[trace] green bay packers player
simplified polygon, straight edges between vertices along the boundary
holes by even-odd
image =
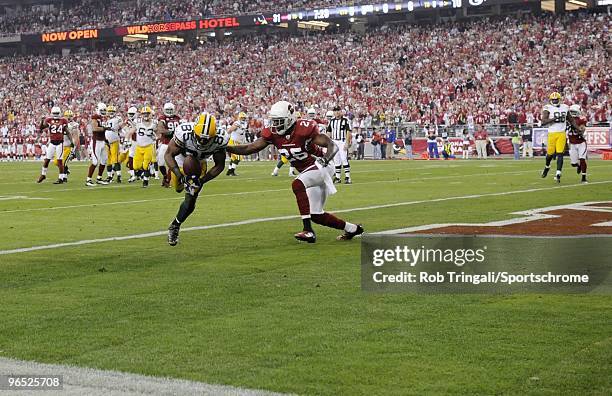
[[[245,144],[245,135],[247,131],[248,127],[248,121],[246,113],[240,112],[236,121],[229,127],[227,131],[230,135],[229,146]],[[232,154],[228,168],[227,175],[230,176],[238,176],[235,172],[238,165],[242,159],[242,156]]]
[[[105,133],[108,156],[107,165],[107,182],[112,183],[116,172],[120,172],[121,166],[119,161],[120,147],[120,132],[123,122],[121,117],[117,113],[116,107],[108,104],[106,112],[108,118],[106,122],[106,129]],[[120,176],[118,180],[119,184],[121,181]]]
[[[562,169],[563,167],[563,159],[566,143],[566,124],[569,107],[562,103],[562,98],[561,94],[557,92],[553,92],[549,97],[550,103],[545,106],[543,112],[541,126],[548,126],[548,141],[545,167],[540,177],[545,178],[549,172],[552,160],[556,157],[557,167],[555,181],[560,183]]]
[[[136,124],[135,132],[136,136],[136,144],[135,153],[133,161],[134,171],[142,173],[143,186],[144,188],[148,187],[150,174],[150,170],[149,167],[152,162],[154,154],[154,146],[156,138],[156,123],[152,118],[152,110],[150,106],[146,105],[141,108],[141,120]]]
[[[185,191],[185,198],[181,205],[175,218],[170,225],[168,231],[168,244],[174,246],[178,243],[180,228],[195,208],[197,199],[203,185],[212,180],[223,172],[225,166],[226,148],[229,142],[229,136],[223,129],[217,129],[216,118],[212,115],[202,112],[194,122],[182,123],[176,128],[173,138],[169,143],[165,156],[165,161],[172,173],[172,185],[178,193]],[[187,179],[182,170],[183,162],[187,156],[191,156],[200,161],[202,172],[199,178],[193,178]],[[215,165],[207,172],[206,165],[206,159],[212,156]]]
[[[122,130],[125,154],[125,159],[130,177],[128,180],[129,183],[136,181],[135,172],[133,166],[133,162],[136,148],[135,135],[136,125],[138,122],[137,114],[139,110],[134,106],[132,106],[128,109],[127,114],[128,118],[125,123]]]

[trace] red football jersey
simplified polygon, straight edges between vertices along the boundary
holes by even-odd
[[[580,131],[575,128],[568,122],[567,127],[567,132],[569,139],[570,144],[580,144],[586,141],[584,135]],[[574,120],[577,126],[581,126],[586,125],[587,121],[585,117],[581,116]]]
[[[63,142],[64,133],[67,131],[68,122],[65,118],[61,118],[57,119],[49,117],[45,119],[45,124],[47,124],[50,135],[50,139],[54,144],[57,142]]]
[[[180,124],[180,116],[176,115],[169,117],[165,115],[159,116],[159,121],[164,122],[168,130],[168,135],[163,135],[160,140],[162,144],[169,144],[176,129]]]
[[[316,160],[315,155],[319,156],[323,153],[316,145],[312,143],[312,139],[319,134],[319,129],[317,123],[313,120],[298,120],[295,124],[291,133],[283,136],[271,132],[269,128],[265,128],[261,134],[262,138],[277,148],[280,154],[285,156],[298,171],[301,172],[315,165]]]
[[[106,139],[105,135],[105,131],[100,131],[102,132],[93,132],[93,136],[95,140],[99,141],[103,141]],[[96,120],[98,124],[98,126],[100,126],[104,127],[104,120],[102,116],[97,114],[94,114],[91,118],[92,120]]]

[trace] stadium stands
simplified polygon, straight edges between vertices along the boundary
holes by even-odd
[[[569,15],[562,17],[546,16],[521,19],[510,18],[420,27],[410,26],[377,28],[362,36],[353,34],[324,34],[289,38],[257,37],[205,43],[197,48],[174,45],[117,49],[110,52],[41,56],[0,58],[0,126],[8,125],[10,133],[22,133],[30,125],[36,125],[53,105],[72,109],[84,125],[98,101],[114,104],[123,114],[129,105],[151,104],[159,111],[165,101],[173,100],[179,114],[188,119],[203,108],[227,116],[243,109],[256,118],[262,118],[271,103],[281,99],[293,100],[303,108],[318,104],[321,114],[336,104],[344,105],[354,125],[368,126],[378,121],[399,118],[419,125],[488,124],[535,124],[550,91],[561,90],[566,101],[581,104],[590,122],[609,122],[612,118],[610,53],[605,48],[610,29],[610,18],[603,15],[584,15],[579,18]]]
[[[58,5],[52,8],[36,6],[30,7],[24,6],[19,12],[0,15],[0,34],[38,32],[69,29],[83,27],[107,27],[138,22],[163,21],[196,18],[209,16],[232,15],[270,11],[273,4],[273,9],[287,11],[308,8],[324,7],[359,4],[359,1],[320,0],[316,1],[304,0],[283,0],[274,2],[258,0],[253,1],[241,0],[188,0],[184,1],[156,0],[104,1],[83,0],[74,5],[63,8]]]

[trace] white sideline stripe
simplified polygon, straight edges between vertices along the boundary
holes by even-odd
[[[181,195],[180,197],[177,196],[165,198],[151,199],[124,201],[119,201],[102,203],[86,204],[52,207],[39,208],[21,209],[4,211],[0,211],[0,215],[10,213],[16,213],[38,211],[56,210],[65,209],[71,209],[89,207],[109,206],[118,205],[125,205],[141,203],[145,203],[163,201],[183,200],[185,198]],[[225,196],[245,195],[262,193],[279,192],[288,191],[284,188],[282,189],[263,190],[240,192],[211,194],[203,195],[202,198]]]
[[[612,181],[603,181],[599,182],[594,182],[587,185],[579,184],[521,190],[492,193],[447,197],[427,200],[409,201],[389,204],[377,205],[347,209],[332,210],[333,213],[344,213],[370,210],[428,203],[481,198],[486,197],[491,197],[552,190],[568,188],[583,187],[601,184],[611,184]],[[167,235],[167,230],[155,232],[97,239],[68,242],[6,250],[0,250],[0,255],[5,255],[51,249],[115,241],[119,241],[152,237]],[[183,232],[195,231],[246,225],[265,222],[289,220],[301,217],[297,215],[250,219],[227,223],[199,226],[186,228],[181,230]]]
[[[39,394],[44,395],[67,395],[71,396],[92,395],[98,396],[111,395],[224,395],[257,396],[282,395],[279,393],[221,385],[216,385],[193,381],[168,378],[154,377],[115,371],[93,369],[64,365],[46,364],[29,361],[22,361],[0,357],[0,373],[20,375],[34,373],[45,376],[63,375],[63,391],[33,391],[11,392],[11,395]]]

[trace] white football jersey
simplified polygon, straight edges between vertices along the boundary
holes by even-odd
[[[71,142],[71,138],[74,134],[78,134],[79,132],[79,126],[78,122],[72,121],[70,121],[64,134],[64,141],[63,143],[65,147],[70,146]],[[79,142],[74,142],[77,143]]]
[[[236,129],[231,133],[231,138],[234,142],[239,143],[243,143],[245,138],[245,134],[248,128],[248,125],[246,121],[236,121],[232,124],[233,128],[235,125]]]
[[[223,128],[218,128],[215,137],[209,141],[207,145],[203,147],[196,143],[196,137],[193,129],[195,124],[192,122],[187,122],[179,125],[175,130],[173,139],[176,145],[182,149],[182,155],[191,155],[201,160],[206,159],[216,152],[225,149],[229,141],[229,137]]]
[[[106,127],[108,128],[105,132],[105,137],[108,142],[112,143],[120,140],[119,132],[119,128],[122,122],[122,117],[116,116],[106,121]]]
[[[561,132],[565,133],[566,122],[566,118],[569,110],[569,106],[565,104],[560,104],[559,106],[555,106],[551,104],[549,104],[544,107],[544,110],[549,112],[549,117],[557,120],[558,121],[548,125],[548,133],[552,133]]]
[[[155,143],[157,138],[155,132],[157,126],[155,121],[152,120],[148,122],[142,121],[136,124],[136,142],[137,146],[141,147],[145,147],[151,145]]]

